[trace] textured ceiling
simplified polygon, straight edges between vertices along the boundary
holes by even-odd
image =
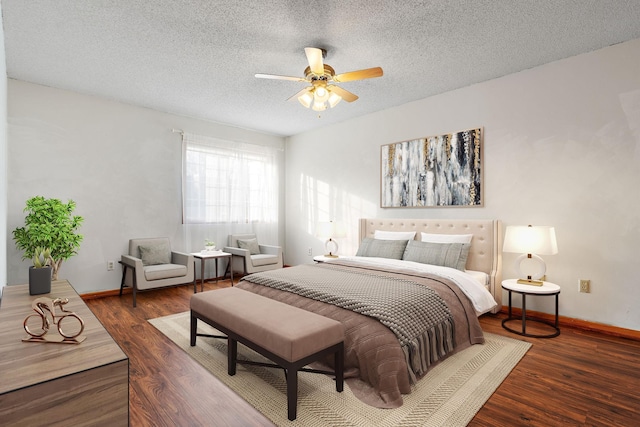
[[[236,0],[2,0],[4,34],[8,77],[112,99],[126,103],[280,135],[291,135],[561,59],[640,37],[640,0],[487,0],[375,1],[326,0],[321,2]],[[384,77],[340,84],[361,98],[351,104],[343,102],[321,114],[303,108],[297,101],[285,101],[305,86],[300,82],[255,79],[254,73],[302,76],[306,63],[304,47],[324,47],[328,52],[325,61],[339,73],[377,66],[383,67]]]

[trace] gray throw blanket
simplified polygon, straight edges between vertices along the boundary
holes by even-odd
[[[423,375],[430,365],[454,350],[454,324],[452,315],[445,303],[432,289],[411,281],[383,276],[368,272],[354,272],[335,265],[322,264],[318,265],[301,265],[294,267],[252,274],[245,279],[248,281],[295,294],[341,307],[377,319],[396,334],[404,352],[412,382]]]

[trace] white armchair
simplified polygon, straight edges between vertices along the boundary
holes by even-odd
[[[128,254],[120,256],[123,269],[120,291],[120,297],[125,286],[131,287],[133,292],[133,306],[136,307],[136,291],[193,283],[195,294],[196,290],[194,256],[189,254],[171,250],[169,238],[143,238],[130,240]]]
[[[229,236],[228,245],[222,250],[232,254],[232,261],[230,265],[234,273],[240,271],[244,274],[248,274],[275,269],[283,268],[284,262],[282,247],[276,246],[259,244],[255,234],[238,234]]]

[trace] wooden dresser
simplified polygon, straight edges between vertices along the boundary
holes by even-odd
[[[129,362],[127,357],[67,281],[54,281],[50,294],[29,296],[28,285],[4,286],[0,309],[0,424],[15,426],[49,426],[54,425],[77,426],[127,426],[129,421]],[[30,314],[35,314],[31,307],[31,302],[38,297],[68,298],[69,302],[64,308],[77,314],[85,321],[85,329],[82,335],[87,337],[81,344],[62,344],[21,342],[28,336],[23,328],[23,320]],[[50,330],[49,334],[58,335],[55,325]]]

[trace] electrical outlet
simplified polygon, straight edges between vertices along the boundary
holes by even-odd
[[[312,249],[310,246],[308,249],[308,256],[312,256]]]
[[[114,270],[115,266],[115,262],[113,261],[107,261],[107,270],[110,271]]]
[[[586,279],[580,279],[579,282],[579,291],[582,293],[590,293],[590,280]]]

